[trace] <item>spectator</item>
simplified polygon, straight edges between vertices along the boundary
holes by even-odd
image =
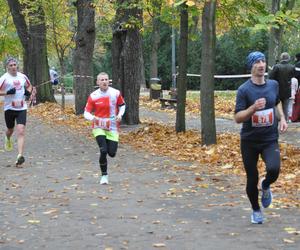
[[[295,64],[295,76],[297,79],[299,83],[300,81],[300,53],[298,53],[294,56],[296,57],[295,60],[296,61]]]
[[[53,85],[58,85],[59,81],[59,77],[57,71],[56,72],[55,67],[51,67],[50,71],[49,72],[50,76],[50,80]]]
[[[291,80],[293,76],[294,78],[295,72],[295,66],[289,63],[290,59],[290,55],[286,52],[285,52],[281,54],[280,58],[280,62],[273,67],[269,74],[269,79],[273,79],[277,81],[279,84],[279,96],[281,103],[282,101],[283,110],[285,117],[286,120],[288,120],[288,115],[289,99],[291,96]]]
[[[289,100],[289,121],[291,120],[293,111],[293,106],[295,102],[295,96],[298,89],[298,82],[297,78],[293,77],[291,80],[291,96]]]

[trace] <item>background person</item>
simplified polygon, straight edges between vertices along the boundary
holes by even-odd
[[[288,113],[289,103],[289,99],[291,95],[291,80],[293,76],[294,78],[295,72],[295,66],[289,63],[290,61],[290,56],[287,52],[283,52],[280,57],[280,62],[273,67],[269,74],[269,79],[273,79],[277,81],[279,84],[279,97],[282,104],[283,110],[285,117],[285,118],[287,122],[289,118]]]
[[[29,97],[31,93],[32,87],[30,82],[26,75],[18,72],[18,62],[15,58],[11,57],[6,60],[6,68],[7,72],[1,76],[0,81],[0,95],[4,96],[4,110],[5,120],[7,128],[5,138],[5,149],[9,151],[13,150],[13,146],[12,135],[14,131],[15,123],[16,122],[18,153],[16,161],[16,166],[19,166],[24,163],[25,159],[23,155],[24,151],[25,131],[26,122],[27,116],[27,104],[25,100],[25,96]]]
[[[88,120],[93,122],[92,126],[94,130],[92,132],[97,142],[100,149],[100,155],[99,162],[102,175],[100,180],[100,184],[108,184],[107,158],[107,154],[111,157],[115,156],[117,151],[119,138],[119,128],[120,122],[125,111],[125,103],[123,98],[120,93],[120,91],[109,86],[109,77],[107,73],[103,72],[97,76],[97,84],[99,88],[90,94],[85,108],[84,117]]]
[[[263,207],[268,207],[272,201],[272,193],[270,189],[270,185],[275,182],[279,175],[280,165],[280,155],[278,141],[278,121],[275,112],[276,106],[280,117],[280,131],[286,131],[287,127],[279,97],[279,90],[278,83],[274,80],[266,80],[264,76],[266,68],[266,63],[264,54],[257,51],[249,54],[247,58],[247,64],[249,69],[251,69],[251,78],[241,85],[238,89],[236,100],[235,115],[235,121],[243,124],[241,131],[241,152],[244,166],[247,178],[246,191],[252,207],[251,222],[255,224],[262,224],[264,220],[263,215],[258,200],[258,187],[259,173],[257,168],[257,164],[260,154],[266,166],[266,177],[261,183],[262,192],[261,201]]]
[[[49,71],[50,76],[50,80],[53,85],[58,85],[59,83],[59,77],[57,71],[56,72],[55,67],[52,67]]]
[[[288,111],[289,121],[291,120],[293,111],[293,106],[295,103],[295,99],[296,93],[298,89],[298,82],[297,78],[293,77],[291,80],[291,97],[289,99],[289,109]]]

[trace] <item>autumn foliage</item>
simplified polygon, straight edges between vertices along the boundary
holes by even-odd
[[[148,121],[141,124],[140,128],[134,131],[121,134],[121,143],[127,144],[139,150],[150,152],[157,155],[167,156],[176,160],[183,161],[192,162],[191,166],[185,168],[186,171],[192,171],[199,173],[205,173],[213,175],[238,175],[243,176],[245,175],[240,153],[240,140],[238,134],[230,133],[221,133],[217,135],[217,144],[209,147],[201,145],[201,137],[198,131],[189,130],[184,133],[176,133],[174,128],[166,125]],[[273,189],[291,195],[280,199],[288,206],[299,206],[299,200],[292,195],[300,192],[300,149],[286,144],[280,144],[282,161],[281,172],[280,177],[274,185]],[[39,105],[29,110],[30,114],[38,117],[43,121],[56,126],[63,126],[74,132],[83,134],[91,138],[90,132],[90,123],[81,116],[75,116],[73,107],[67,107],[63,113],[59,104],[48,103]],[[264,164],[260,159],[259,164],[259,170],[262,175],[264,172]],[[156,106],[156,102],[152,102],[146,101],[147,106],[149,109],[149,103]]]

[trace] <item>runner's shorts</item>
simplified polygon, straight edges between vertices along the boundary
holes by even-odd
[[[27,110],[16,111],[14,110],[6,110],[5,113],[5,120],[7,128],[11,129],[14,128],[16,120],[17,124],[21,124],[26,125],[27,111]]]

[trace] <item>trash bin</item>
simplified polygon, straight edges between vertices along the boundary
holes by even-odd
[[[162,94],[161,83],[159,78],[151,78],[150,81],[150,99],[158,99],[160,98]]]

